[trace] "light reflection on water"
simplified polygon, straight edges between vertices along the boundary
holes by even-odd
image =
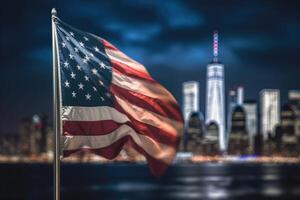
[[[267,175],[262,175],[262,180],[267,181],[273,181],[281,179],[279,178],[281,177],[277,174],[265,174]]]
[[[105,185],[91,186],[91,190],[108,192],[121,194],[130,193],[143,193],[145,198],[149,197],[153,198],[174,199],[225,199],[249,197],[257,198],[264,197],[272,198],[292,195],[299,196],[300,192],[296,189],[300,188],[299,176],[291,176],[297,179],[294,181],[290,182],[289,177],[292,174],[286,173],[281,171],[282,166],[272,165],[258,165],[250,167],[248,166],[236,166],[215,164],[209,164],[208,166],[184,165],[176,169],[178,173],[171,173],[159,180],[145,179],[142,182],[138,181],[132,182],[130,181],[116,182],[112,184]],[[130,198],[134,199],[138,199],[139,196],[131,195]],[[287,183],[291,183],[292,187],[287,184]]]
[[[154,178],[150,173],[146,165],[121,164],[98,165],[100,164],[82,165],[66,165],[62,166],[62,199],[65,200],[89,199],[93,200],[104,199],[198,199],[253,199],[258,200],[263,198],[276,199],[300,199],[300,165],[271,165],[249,164],[211,164],[189,164],[173,165],[163,177],[159,179]],[[6,175],[0,170],[2,182],[14,184],[10,188],[16,188],[22,192],[17,193],[13,189],[12,191],[0,189],[1,195],[5,197],[11,197],[3,199],[31,199],[29,200],[51,199],[52,189],[48,179],[43,180],[39,174],[48,174],[51,180],[51,167],[31,166],[27,166],[29,171],[25,173],[24,166],[14,169],[17,171],[23,170],[22,175],[18,177],[20,182],[14,182],[10,180],[11,176]],[[31,186],[24,189],[24,183]],[[23,175],[24,180],[20,179]],[[10,168],[11,175],[13,173]]]
[[[214,187],[210,186],[212,187],[208,187],[205,194],[205,197],[212,199],[228,198],[226,197],[228,197],[228,191],[223,188]]]
[[[262,193],[263,195],[268,196],[278,196],[282,195],[283,192],[281,188],[277,186],[267,186],[263,188]]]

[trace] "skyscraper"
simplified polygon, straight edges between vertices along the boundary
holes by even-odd
[[[183,108],[184,120],[186,124],[191,114],[193,112],[199,112],[199,83],[195,81],[189,81],[183,83]]]
[[[229,135],[228,145],[227,152],[230,154],[246,154],[248,153],[249,141],[249,137],[246,130],[246,115],[245,111],[242,106],[238,105],[233,109],[231,117],[231,122],[232,126]]]
[[[265,140],[268,138],[268,134],[274,134],[274,130],[275,126],[279,123],[280,117],[280,94],[279,90],[275,89],[265,89],[260,92],[260,103],[261,109],[260,107],[261,121],[261,133],[262,133]]]
[[[254,136],[257,132],[257,105],[256,101],[245,101],[243,105],[243,107],[246,113],[246,122],[247,132],[248,132],[250,136]]]
[[[235,105],[233,106],[239,105],[243,105],[244,97],[244,88],[241,86],[237,86],[233,88],[229,91],[229,103]]]
[[[290,103],[294,106],[300,106],[300,90],[290,90],[288,93],[288,98]]]
[[[254,146],[254,138],[257,133],[257,122],[258,124],[257,117],[257,105],[256,101],[245,101],[243,105],[244,111],[245,109],[246,117],[246,129],[249,135],[250,141],[250,145],[252,149]]]
[[[226,149],[225,122],[225,113],[224,84],[224,65],[218,61],[218,32],[215,31],[213,37],[213,62],[207,65],[207,76],[206,109],[206,124],[213,122],[217,123],[219,130],[219,142],[220,150],[223,151]]]
[[[227,125],[227,129],[229,133],[231,129],[231,121],[233,110],[234,110],[236,106],[241,106],[243,105],[244,97],[244,90],[242,86],[238,86],[233,88],[229,90],[229,95],[228,102],[229,100],[228,110]]]
[[[296,117],[295,128],[295,132],[298,137],[300,137],[300,90],[290,90],[288,93],[288,97],[289,101],[293,108],[295,112]]]

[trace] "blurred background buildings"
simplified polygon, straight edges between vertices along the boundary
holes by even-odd
[[[262,89],[259,94],[260,98],[259,102],[252,100],[244,100],[244,95],[247,91],[241,85],[232,87],[229,91],[227,100],[228,104],[225,103],[224,78],[224,65],[218,61],[218,33],[214,31],[213,40],[213,62],[207,65],[207,86],[206,91],[201,93],[206,95],[206,112],[204,117],[199,107],[199,96],[199,83],[195,81],[191,81],[183,83],[183,97],[184,101],[183,110],[184,117],[186,124],[183,143],[181,146],[181,151],[193,153],[193,155],[251,155],[260,156],[264,155],[269,156],[275,155],[284,156],[299,156],[300,127],[299,123],[300,117],[299,113],[300,109],[300,90],[290,90],[288,94],[288,102],[280,102],[280,91],[277,89]],[[186,99],[191,99],[190,95],[185,88],[193,82],[193,93],[198,95],[189,106]],[[225,112],[225,105],[228,105],[227,110],[227,115]],[[185,109],[193,107],[198,109]],[[227,122],[225,127],[225,121]]]
[[[206,91],[200,91],[201,82],[195,81],[187,81],[182,84],[182,97],[183,101],[182,109],[185,122],[185,128],[179,149],[179,154],[189,155],[189,157],[198,156],[222,156],[226,155],[239,156],[266,156],[299,157],[300,147],[300,90],[290,90],[288,93],[288,102],[280,102],[280,93],[279,89],[262,89],[259,93],[259,101],[244,99],[245,94],[248,91],[241,85],[231,87],[228,92],[225,91],[224,66],[218,59],[218,32],[213,32],[213,61],[207,65]],[[0,134],[0,161],[5,161],[9,158],[14,161],[40,161],[50,162],[53,157],[53,132],[46,113],[23,119],[20,123],[20,129],[18,134]],[[115,160],[124,161],[144,161],[143,157],[126,145],[119,157]],[[75,160],[80,161],[100,160],[104,162],[104,159],[82,151],[74,156]],[[200,98],[202,94],[206,99],[205,106],[205,116],[200,107]],[[69,160],[74,161],[71,157]]]

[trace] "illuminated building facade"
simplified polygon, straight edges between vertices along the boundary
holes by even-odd
[[[187,82],[184,82],[183,85],[183,112],[185,124],[186,124],[192,112],[199,112],[199,83],[195,81],[191,81]]]
[[[214,31],[214,50],[213,52],[214,58],[212,63],[208,64],[207,69],[207,81],[206,104],[206,123],[208,124],[214,121],[218,125],[219,129],[219,142],[220,150],[223,151],[226,149],[225,123],[225,110],[224,87],[224,65],[218,62],[218,33]]]
[[[219,143],[219,129],[218,124],[217,124],[214,122],[210,122],[206,127],[206,133],[204,137],[203,144],[202,142],[203,147],[203,151],[204,155],[215,155],[219,154],[220,150]]]
[[[290,136],[294,136],[295,134],[295,112],[290,104],[286,104],[282,106],[280,114],[280,120],[283,133]]]
[[[204,132],[205,126],[202,114],[197,112],[192,112],[194,113],[191,113],[188,121],[188,125],[186,131],[187,135],[186,133],[184,140],[185,144],[184,145],[186,150],[195,154],[197,153],[199,148],[201,145],[202,139],[204,135]]]
[[[250,141],[250,145],[252,149],[254,145],[254,138],[257,133],[258,129],[257,128],[258,123],[257,114],[257,105],[256,101],[245,101],[243,105],[244,110],[246,115],[246,129],[249,135]]]
[[[291,105],[294,111],[296,116],[295,123],[295,133],[299,138],[300,136],[300,90],[290,90],[288,94],[288,98]]]
[[[295,106],[296,105],[300,105],[300,90],[290,90],[288,93],[288,97],[289,101],[291,104],[291,105]]]
[[[261,133],[262,133],[265,140],[268,138],[268,134],[269,134],[273,135],[274,133],[275,126],[279,124],[280,120],[280,94],[279,90],[275,89],[265,89],[260,92],[260,103],[261,109],[260,107],[261,123]]]
[[[246,114],[243,108],[244,107],[237,105],[233,110],[231,117],[231,123],[232,125],[229,137],[228,149],[228,153],[231,154],[246,154],[249,146],[249,137],[246,130]]]
[[[284,152],[286,156],[298,156],[299,154],[299,138],[298,134],[297,136],[295,131],[296,125],[295,127],[296,119],[296,111],[291,104],[284,104],[281,109],[280,116],[280,122],[281,134],[278,135],[278,137],[274,137],[280,139],[277,143],[277,149],[281,150],[283,148]]]
[[[232,117],[231,118],[232,124],[232,128],[231,130],[233,134],[239,133],[238,134],[242,133],[245,134],[246,132],[246,114],[244,110],[241,106],[237,106],[233,111]]]
[[[227,126],[228,132],[230,132],[231,128],[231,121],[233,110],[234,110],[236,106],[241,106],[243,105],[244,97],[244,90],[242,86],[238,86],[231,89],[230,88],[228,99],[229,103],[228,105],[228,109]]]
[[[229,104],[233,106],[233,107],[237,105],[243,105],[244,97],[244,88],[242,86],[238,86],[233,88],[229,91]]]

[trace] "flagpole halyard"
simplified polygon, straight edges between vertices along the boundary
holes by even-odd
[[[57,12],[55,8],[53,8],[51,12],[52,16],[52,40],[53,62],[53,119],[54,141],[54,151],[53,174],[54,194],[54,200],[60,200],[60,134],[61,130],[60,121],[60,110],[59,77],[59,62],[58,58],[57,41],[57,36],[55,20],[56,20]]]

